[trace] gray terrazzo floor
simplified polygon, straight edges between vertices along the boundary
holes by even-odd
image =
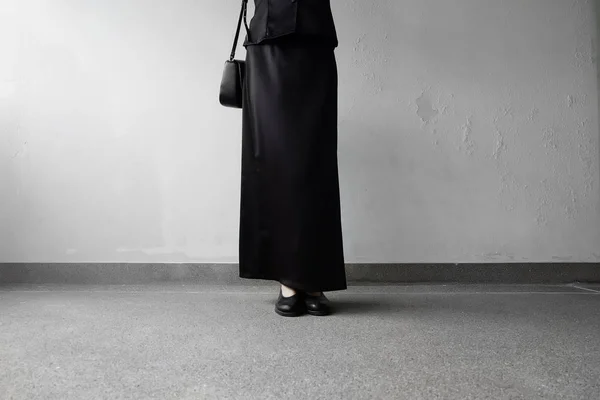
[[[285,319],[273,312],[278,289],[275,283],[250,285],[28,285],[0,285],[0,399],[422,399],[600,399],[600,285],[375,285],[349,286],[348,290],[326,293],[335,308],[335,314],[326,317],[306,316]]]

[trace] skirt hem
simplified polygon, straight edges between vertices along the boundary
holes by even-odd
[[[276,281],[284,285],[297,290],[308,292],[327,292],[336,291],[347,290],[347,285],[323,285],[319,286],[309,285],[301,283],[286,279],[266,276],[260,276],[240,274],[239,277],[245,279],[268,280],[272,281]]]

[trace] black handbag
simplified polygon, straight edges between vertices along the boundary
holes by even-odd
[[[242,5],[239,18],[233,46],[230,57],[225,63],[224,69],[221,82],[219,100],[221,104],[226,107],[237,108],[242,108],[243,91],[245,74],[245,61],[241,60],[235,60],[235,53],[238,43],[242,19],[249,36],[249,30],[247,22],[247,4],[248,0],[242,0]]]

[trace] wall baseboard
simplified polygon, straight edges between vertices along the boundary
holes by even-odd
[[[398,264],[346,264],[347,281],[354,284],[369,283],[467,283],[524,284],[560,284],[576,282],[600,283],[600,263],[562,263],[466,263],[462,264],[448,263]],[[28,283],[43,284],[133,284],[166,283],[243,284],[256,285],[262,281],[239,278],[237,264],[160,263],[0,263],[0,284]]]

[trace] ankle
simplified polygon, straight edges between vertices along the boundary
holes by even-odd
[[[295,295],[296,293],[296,291],[292,288],[286,286],[282,284],[281,285],[281,291],[284,297],[290,297]]]

